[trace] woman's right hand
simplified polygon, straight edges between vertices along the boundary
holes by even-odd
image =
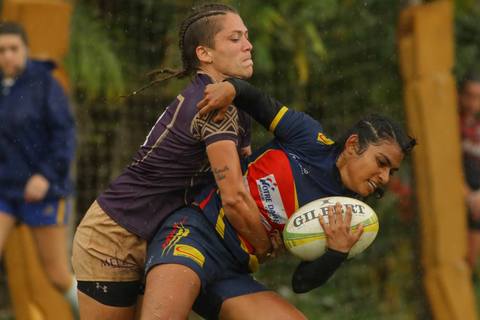
[[[257,254],[257,257],[259,261],[259,263],[263,264],[265,262],[283,255],[285,252],[285,247],[281,233],[279,230],[273,230],[269,235],[271,243],[271,247],[269,251],[262,254],[261,255]]]

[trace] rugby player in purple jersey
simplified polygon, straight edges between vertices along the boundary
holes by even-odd
[[[136,301],[143,278],[147,244],[167,216],[176,209],[188,205],[199,188],[215,180],[221,193],[226,216],[239,233],[253,248],[254,255],[262,261],[271,250],[272,246],[268,234],[261,224],[259,210],[244,184],[239,158],[239,152],[249,153],[250,119],[233,107],[229,108],[224,119],[219,122],[212,121],[213,114],[201,116],[197,114],[196,104],[202,99],[205,86],[232,76],[245,79],[252,75],[253,65],[251,54],[252,46],[248,39],[248,31],[238,13],[229,6],[217,4],[198,7],[181,25],[179,35],[179,45],[182,56],[183,70],[173,75],[179,77],[193,75],[192,81],[165,110],[153,127],[131,163],[92,204],[76,231],[73,249],[73,267],[78,280],[81,319],[132,319],[135,313]],[[168,277],[170,270],[169,264],[160,267]]]

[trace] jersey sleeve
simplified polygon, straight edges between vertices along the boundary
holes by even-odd
[[[247,113],[263,126],[273,133],[278,140],[285,144],[293,144],[297,148],[305,147],[307,152],[310,148],[313,142],[328,145],[334,142],[327,138],[324,134],[320,123],[304,113],[288,109],[285,105],[243,80],[232,78],[225,80],[229,82],[234,86],[236,93],[234,101],[235,106]]]
[[[321,126],[320,123],[305,113],[296,111],[283,106],[279,111],[270,124],[269,129],[281,143],[288,145],[294,145],[298,150],[303,148],[307,151],[311,148],[312,143],[316,143],[326,145],[330,145],[335,143],[325,135]]]
[[[292,278],[292,287],[295,293],[304,293],[314,289],[324,284],[335,272],[343,263],[349,254],[336,251],[331,249],[327,249],[325,254],[313,261],[309,262],[301,262],[299,266],[296,269]]]
[[[213,121],[214,113],[209,113],[201,116],[197,113],[193,119],[191,125],[191,134],[197,139],[204,142],[207,146],[212,143],[223,140],[232,140],[238,145],[241,128],[240,126],[238,113],[236,107],[230,106],[227,111],[223,120],[219,122]]]
[[[239,113],[240,131],[241,135],[240,136],[240,147],[243,148],[247,147],[251,145],[252,123],[251,117],[244,112],[240,111]]]
[[[68,177],[70,165],[74,157],[75,147],[75,124],[68,100],[61,86],[52,76],[47,76],[48,82],[46,105],[47,123],[49,130],[49,142],[48,146],[49,150],[47,159],[37,164],[39,172],[44,176],[52,183],[60,181]]]

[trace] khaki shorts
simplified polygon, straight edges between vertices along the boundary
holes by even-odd
[[[82,281],[105,281],[118,282],[143,280],[146,255],[146,241],[134,234],[128,231],[119,225],[106,214],[95,201],[88,210],[77,229],[75,234],[72,251],[72,264],[77,280]]]

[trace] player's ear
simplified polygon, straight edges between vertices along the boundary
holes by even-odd
[[[357,155],[359,154],[360,147],[359,146],[359,139],[358,134],[351,134],[347,139],[345,143],[344,150],[346,153],[346,154],[350,156]]]
[[[196,54],[198,59],[201,63],[208,64],[212,63],[213,61],[212,55],[209,48],[205,46],[201,46],[201,45],[196,47]]]

